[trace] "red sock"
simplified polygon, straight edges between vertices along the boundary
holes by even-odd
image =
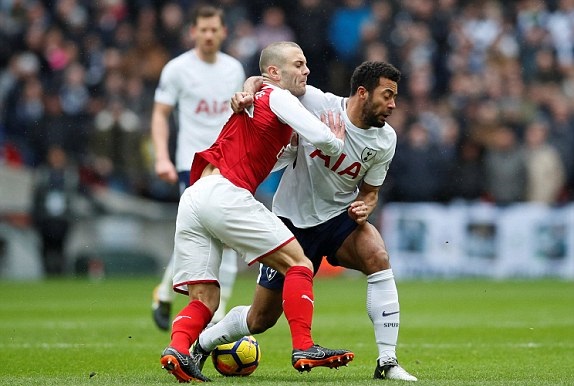
[[[208,324],[212,317],[211,311],[199,300],[194,300],[181,310],[172,323],[172,330],[170,346],[183,354],[189,355],[189,349],[198,337],[201,332]]]
[[[313,289],[313,274],[311,270],[305,267],[299,266],[294,266],[287,270],[285,277],[283,291],[283,309],[291,331],[293,349],[305,350],[313,346],[313,340],[311,336],[311,328],[313,313],[314,302]]]

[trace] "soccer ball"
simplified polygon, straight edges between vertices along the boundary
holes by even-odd
[[[224,344],[217,346],[212,352],[212,359],[215,369],[221,374],[225,376],[246,376],[252,374],[258,366],[261,356],[259,345],[256,339],[252,336],[246,336],[233,343]]]

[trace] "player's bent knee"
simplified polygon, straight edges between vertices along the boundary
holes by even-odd
[[[275,325],[277,321],[277,318],[267,317],[269,316],[262,316],[261,314],[256,316],[252,316],[248,315],[248,321],[247,319],[249,331],[253,334],[259,334],[264,332]]]
[[[301,266],[306,267],[313,271],[313,267],[312,263],[304,254],[298,243],[294,244],[295,248],[293,248],[292,242],[276,252],[261,259],[260,262],[271,267],[284,275],[290,267]]]
[[[249,326],[249,331],[253,334],[259,334],[264,332],[272,327],[276,324],[276,321],[266,320],[259,320],[255,322],[254,322],[253,326]]]
[[[305,257],[305,258],[299,261],[295,262],[292,266],[293,267],[298,266],[305,267],[311,270],[312,272],[314,269],[311,260]]]
[[[382,270],[389,269],[390,267],[390,261],[389,256],[385,249],[376,253],[370,254],[368,256],[364,256],[362,260],[363,269],[363,273],[367,275],[378,272]]]

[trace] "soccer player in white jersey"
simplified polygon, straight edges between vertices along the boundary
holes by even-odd
[[[255,190],[268,175],[289,143],[294,130],[328,156],[339,157],[343,149],[345,130],[343,121],[327,111],[328,127],[303,107],[296,97],[304,93],[309,72],[304,54],[299,46],[292,42],[279,42],[268,45],[260,54],[260,69],[266,83],[256,94],[251,108],[232,115],[211,147],[195,154],[190,173],[190,185],[181,196],[176,222],[174,264],[174,290],[189,296],[189,303],[174,317],[170,344],[163,352],[160,359],[162,367],[175,376],[180,382],[196,381],[208,381],[191,357],[190,348],[207,325],[219,304],[219,272],[223,245],[227,245],[238,251],[247,264],[263,263],[284,275],[283,288],[278,298],[290,327],[292,342],[291,358],[293,367],[300,371],[319,366],[334,368],[344,365],[353,359],[354,354],[348,350],[323,348],[313,341],[311,330],[314,303],[313,288],[313,266],[293,234],[282,221],[254,197]]]
[[[344,118],[346,135],[343,153],[337,157],[329,156],[300,136],[297,146],[290,146],[283,155],[277,167],[287,165],[274,198],[273,210],[294,234],[313,263],[316,273],[325,255],[332,265],[358,270],[367,276],[367,312],[373,324],[378,353],[374,379],[418,380],[398,364],[396,350],[399,327],[399,305],[397,289],[384,242],[376,228],[366,220],[377,206],[379,189],[385,178],[395,151],[396,133],[386,120],[395,108],[400,72],[392,65],[381,62],[365,62],[356,68],[351,79],[351,94],[349,98],[339,97],[307,85],[305,95],[299,98],[303,105],[316,115],[332,110],[339,111]],[[283,286],[283,277],[271,268],[261,265],[255,297],[251,306],[234,307],[219,324],[204,331],[193,349],[192,356],[200,368],[211,350],[218,344],[234,341],[243,336],[263,332],[274,325],[282,313],[280,291]],[[233,102],[235,112],[249,104],[250,96],[248,92],[236,96]],[[251,77],[246,83],[245,90],[257,89],[258,85]]]
[[[245,78],[244,69],[239,61],[219,50],[226,36],[223,10],[210,6],[200,6],[193,11],[190,33],[196,47],[169,61],[162,71],[160,81],[156,90],[151,127],[155,156],[155,171],[160,178],[170,183],[175,183],[179,180],[181,193],[189,184],[189,171],[195,153],[209,147],[215,140],[232,112],[229,105],[229,98],[237,91],[241,90]],[[173,269],[173,256],[164,272],[161,283],[154,289],[152,308],[153,320],[160,329],[169,330],[171,306],[174,295],[172,287]],[[220,273],[221,295],[220,307],[213,318],[214,324],[224,316],[227,302],[231,294],[237,270],[237,253],[230,248],[226,248]],[[169,118],[174,108],[177,108],[178,135],[176,144],[175,165],[171,161],[168,147],[169,135]]]

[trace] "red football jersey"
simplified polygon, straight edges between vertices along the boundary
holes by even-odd
[[[278,158],[290,141],[292,129],[289,125],[282,123],[271,109],[270,104],[270,95],[276,89],[266,85],[255,95],[252,114],[244,112],[232,114],[213,145],[206,150],[196,153],[191,167],[190,186],[200,178],[202,172],[209,162],[220,170],[221,174],[235,185],[247,189],[254,195],[257,188],[270,173]]]

